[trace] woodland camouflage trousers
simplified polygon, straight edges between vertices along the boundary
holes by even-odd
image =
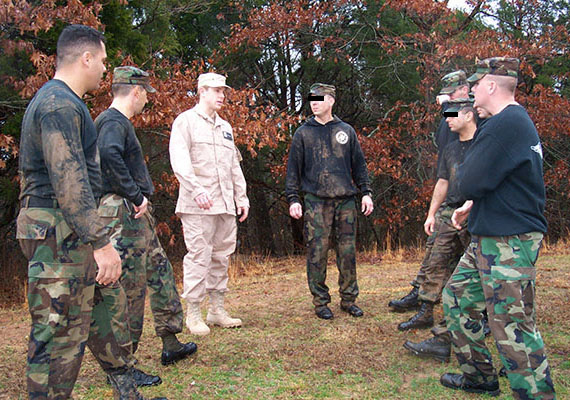
[[[32,323],[28,348],[27,369],[27,386],[29,399],[68,399],[71,395],[87,345],[101,366],[108,374],[126,370],[129,361],[121,356],[122,351],[115,337],[108,314],[104,310],[103,297],[99,288],[95,287],[96,266],[91,245],[83,244],[66,223],[61,210],[57,208],[22,208],[18,216],[17,235],[23,252],[28,260],[28,300]],[[125,310],[125,299],[118,298],[118,310]],[[124,314],[117,314],[117,318],[126,318]],[[97,307],[101,312],[95,316]]]
[[[543,234],[538,232],[511,236],[497,237],[473,237],[471,242],[443,292],[444,311],[448,329],[452,337],[452,346],[465,378],[474,383],[490,382],[498,378],[492,363],[491,355],[486,346],[481,320],[483,309],[487,310],[489,324],[509,380],[513,395],[517,399],[555,399],[554,389],[542,339],[535,322],[535,266]]]
[[[451,217],[455,208],[442,205],[436,213],[434,229],[434,233],[428,237],[426,244],[425,254],[419,271],[414,281],[411,282],[412,286],[419,288],[419,300],[435,303],[440,299],[442,290],[455,269],[469,242],[470,236],[465,226],[462,230],[457,230],[453,225],[451,221]]]
[[[110,194],[103,197],[99,207],[99,215],[110,218],[111,236],[111,241],[122,259],[122,273],[120,282],[126,294],[128,305],[128,324],[134,352],[137,348],[143,328],[145,299],[147,288],[149,289],[150,303],[153,314],[156,334],[160,337],[181,332],[183,320],[183,313],[179,295],[175,283],[172,266],[167,257],[158,239],[151,207],[138,220],[133,217],[132,204],[118,195]]]
[[[353,304],[359,293],[356,276],[355,244],[356,230],[356,204],[354,198],[332,199],[327,199],[308,194],[305,197],[305,233],[307,245],[307,274],[309,287],[313,298],[313,304],[317,307],[330,303],[329,289],[326,284],[327,255],[331,233],[337,257],[336,262],[339,273],[339,289],[342,305],[347,307]]]

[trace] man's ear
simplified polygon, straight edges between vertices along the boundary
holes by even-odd
[[[490,95],[496,92],[498,88],[498,85],[496,81],[490,80],[488,82],[488,92]]]
[[[79,58],[81,61],[82,65],[88,67],[89,65],[93,60],[93,55],[90,51],[86,50],[79,56]]]

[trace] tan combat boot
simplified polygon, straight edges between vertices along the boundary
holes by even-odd
[[[187,311],[186,324],[191,334],[202,336],[207,335],[211,332],[209,328],[204,322],[201,315],[200,302],[189,302],[187,307]]]
[[[228,314],[224,307],[224,292],[220,291],[211,291],[210,294],[210,301],[209,308],[206,320],[208,323],[226,328],[235,327],[240,327],[242,323],[241,319],[237,318],[231,318]]]

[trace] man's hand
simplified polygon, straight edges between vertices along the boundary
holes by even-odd
[[[303,216],[302,207],[300,203],[297,202],[290,205],[289,212],[290,216],[295,219],[299,219]]]
[[[110,243],[103,247],[94,251],[93,253],[95,261],[98,267],[98,272],[96,278],[96,280],[99,284],[104,285],[110,284],[115,282],[120,278],[122,269],[120,256],[111,243]]]
[[[436,100],[437,104],[442,105],[443,105],[443,103],[450,101],[450,97],[451,96],[443,94],[445,95],[440,95],[436,97]]]
[[[147,210],[148,208],[148,200],[147,198],[143,196],[143,200],[140,206],[133,205],[136,213],[134,217],[136,219],[140,218]]]
[[[195,197],[195,201],[199,207],[199,208],[207,210],[211,207],[213,206],[213,202],[208,193],[204,192]]]
[[[427,235],[430,236],[434,233],[435,219],[435,217],[433,216],[428,216],[426,219],[425,223],[424,221],[424,230]]]
[[[241,222],[245,221],[248,216],[249,211],[249,207],[245,206],[242,206],[237,208],[237,214],[241,216],[239,219],[239,222]]]
[[[473,204],[473,200],[467,200],[461,207],[456,209],[453,214],[451,220],[452,224],[456,229],[461,230],[463,224],[467,218],[469,214]]]
[[[373,206],[373,202],[370,196],[368,195],[363,195],[361,203],[362,203],[361,207],[361,211],[365,216],[369,216],[372,212],[374,208]]]

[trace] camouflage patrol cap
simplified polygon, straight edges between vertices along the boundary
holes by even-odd
[[[469,107],[473,107],[474,101],[473,99],[469,98],[458,98],[460,99],[451,100],[448,102],[449,106],[445,111],[446,112],[458,112],[464,108]]]
[[[153,93],[157,91],[150,85],[150,78],[148,73],[136,67],[132,66],[122,66],[120,67],[116,67],[113,72],[113,84],[121,84],[140,85],[144,87],[148,93]]]
[[[310,93],[314,95],[320,96],[329,95],[333,97],[333,99],[336,95],[335,90],[336,92],[335,86],[321,83],[314,83],[310,88]]]
[[[457,70],[446,75],[441,79],[442,83],[442,88],[439,93],[440,95],[453,93],[458,87],[463,85],[467,85],[466,74],[463,70]]]
[[[472,84],[478,81],[488,74],[491,75],[508,76],[518,78],[518,72],[520,61],[516,58],[494,57],[478,61],[476,65],[476,72],[466,80]]]

